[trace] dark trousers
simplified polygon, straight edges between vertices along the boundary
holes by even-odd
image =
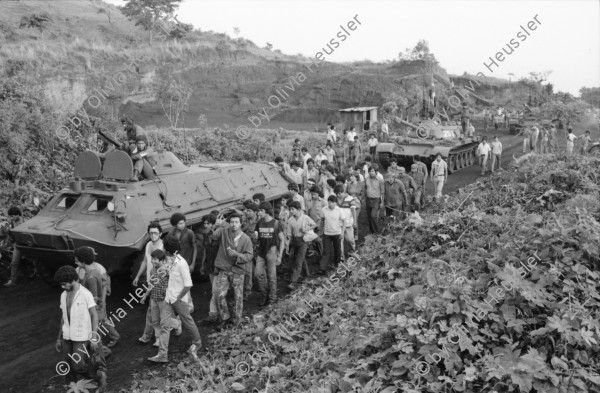
[[[376,146],[372,146],[374,147],[369,147],[370,154],[372,158],[372,162],[373,162],[377,161],[375,160],[376,150]],[[364,174],[367,175],[369,174]]]
[[[107,370],[101,342],[99,343],[96,351],[92,350],[91,346],[88,341],[73,341],[62,339],[62,349],[65,359],[69,366],[68,372],[66,377],[69,382],[77,380],[79,376],[95,379],[99,378],[98,372]],[[96,334],[93,339],[97,339]]]
[[[367,213],[369,226],[371,233],[379,233],[378,219],[381,199],[379,198],[367,198]]]
[[[323,241],[324,253],[320,261],[320,270],[327,270],[330,260],[333,255],[334,259],[334,264],[337,266],[341,260],[341,245],[342,235],[323,235]]]
[[[291,263],[292,267],[291,279],[289,280],[293,283],[297,283],[300,277],[304,263],[305,257],[308,247],[309,243],[304,242],[302,237],[294,237],[290,240],[289,253],[289,259]]]

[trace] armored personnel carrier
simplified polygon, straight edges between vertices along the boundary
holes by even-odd
[[[254,193],[263,193],[268,201],[276,200],[286,193],[288,184],[274,164],[246,162],[229,162],[207,163],[185,166],[172,152],[156,152],[148,156],[144,171],[148,179],[132,182],[133,162],[125,151],[116,150],[106,154],[103,165],[97,152],[85,151],[77,158],[74,168],[74,177],[66,188],[62,189],[36,216],[13,229],[12,234],[23,256],[35,262],[37,268],[48,279],[59,266],[73,263],[72,256],[74,250],[81,246],[92,246],[97,254],[97,261],[104,265],[109,273],[129,269],[135,261],[140,262],[143,255],[141,251],[149,239],[147,233],[148,223],[158,221],[165,232],[171,229],[170,218],[173,213],[179,212],[186,215],[188,226],[199,223],[202,216],[216,209],[220,211],[241,207],[243,201],[251,198]],[[147,162],[155,164],[152,169]]]
[[[392,142],[386,143],[379,143],[376,151],[379,161],[386,169],[392,156],[396,157],[399,165],[410,165],[413,161],[413,155],[419,155],[428,166],[435,159],[437,152],[441,153],[443,158],[448,163],[448,172],[452,173],[476,163],[476,150],[482,136],[465,137],[462,133],[461,127],[454,125],[441,125],[439,121],[433,120],[423,120],[416,125],[398,118],[393,120],[412,128],[405,136],[392,136]]]

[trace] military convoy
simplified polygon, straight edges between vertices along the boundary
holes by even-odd
[[[98,154],[90,151],[83,152],[76,161],[74,168],[74,176],[69,185],[52,198],[36,216],[13,229],[12,234],[23,256],[34,261],[37,269],[48,279],[59,266],[73,263],[72,256],[75,249],[81,246],[92,246],[97,254],[97,259],[110,273],[130,268],[135,262],[139,263],[143,255],[141,251],[149,239],[147,233],[148,223],[158,221],[165,232],[171,229],[170,218],[173,213],[180,212],[186,215],[188,225],[198,224],[202,216],[215,209],[221,211],[241,207],[243,201],[252,197],[256,193],[263,193],[268,201],[276,200],[286,193],[288,184],[275,165],[267,163],[235,162],[202,163],[187,167],[171,151],[155,152],[151,156],[154,167],[150,169],[153,178],[132,182],[133,166],[130,156],[120,149],[107,154],[103,164]]]
[[[442,125],[438,120],[422,120],[416,125],[396,117],[397,122],[408,126],[412,129],[404,136],[391,136],[392,142],[378,144],[376,153],[379,161],[385,169],[389,164],[389,160],[392,156],[397,158],[399,165],[410,165],[413,161],[413,155],[419,155],[428,166],[435,158],[438,152],[442,154],[443,159],[447,162],[449,174],[477,163],[476,151],[482,136],[468,137],[462,134],[462,127],[455,125]]]

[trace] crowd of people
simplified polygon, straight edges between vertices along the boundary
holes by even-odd
[[[150,240],[145,246],[144,257],[133,279],[133,285],[144,290],[140,302],[149,303],[144,328],[138,341],[144,344],[153,343],[158,352],[147,360],[157,363],[168,362],[170,335],[186,331],[193,337],[189,353],[194,353],[203,345],[196,323],[191,316],[195,305],[190,292],[193,275],[208,275],[212,289],[208,315],[198,323],[214,325],[219,330],[239,324],[242,320],[244,306],[254,288],[259,293],[261,308],[277,301],[277,287],[283,282],[291,290],[296,289],[303,278],[311,275],[307,260],[317,263],[316,275],[328,275],[355,250],[360,228],[359,214],[365,208],[370,233],[380,233],[380,213],[394,220],[403,219],[406,214],[421,208],[425,201],[425,186],[428,176],[436,185],[447,180],[447,169],[439,156],[430,174],[425,164],[416,156],[408,174],[392,157],[385,177],[370,155],[359,162],[351,155],[350,163],[337,160],[332,147],[338,140],[332,139],[314,159],[307,150],[296,143],[288,160],[276,156],[275,162],[288,182],[288,193],[275,203],[259,193],[243,203],[243,208],[212,212],[202,217],[199,224],[188,228],[186,216],[174,212],[170,221],[172,229],[165,233],[156,221],[146,228]],[[111,292],[110,278],[101,264],[96,261],[96,252],[90,247],[80,247],[74,251],[75,266],[63,266],[56,272],[55,281],[64,289],[60,302],[62,318],[56,349],[63,352],[71,367],[68,377],[72,379],[81,373],[96,379],[103,387],[106,382],[106,358],[122,338],[107,317],[106,298]],[[75,362],[73,353],[87,354],[87,361]],[[233,308],[227,303],[229,289],[233,292]]]
[[[539,123],[535,123],[533,126],[522,129],[518,134],[523,136],[523,153],[538,153],[543,154],[553,152],[557,152],[558,146],[557,130],[555,125],[551,124],[549,128],[541,127]],[[588,153],[592,141],[590,131],[586,130],[584,134],[579,136],[575,135],[571,126],[567,127],[566,142],[566,151],[567,155],[571,156],[576,152],[583,155]],[[579,142],[579,148],[575,150],[575,143]]]

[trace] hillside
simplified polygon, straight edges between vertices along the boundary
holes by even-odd
[[[419,61],[406,64],[345,64],[325,63],[312,73],[305,66],[310,60],[300,56],[290,56],[260,48],[244,38],[232,39],[226,35],[196,30],[183,40],[164,40],[155,34],[151,45],[149,34],[128,20],[113,6],[97,0],[71,1],[0,2],[0,64],[4,72],[10,75],[18,68],[35,77],[36,82],[44,85],[49,99],[61,122],[91,95],[100,95],[101,106],[97,109],[91,108],[88,101],[85,108],[92,114],[113,119],[122,113],[130,114],[143,125],[165,126],[169,123],[156,97],[157,87],[165,80],[175,80],[192,89],[182,126],[196,127],[199,114],[206,115],[209,125],[219,126],[225,123],[232,125],[249,123],[247,118],[265,107],[271,110],[277,121],[287,123],[318,124],[335,119],[337,109],[350,106],[381,105],[393,94],[409,94],[411,100],[422,94],[424,67]],[[22,17],[46,14],[50,19],[43,29],[19,28]],[[288,97],[275,109],[269,107],[268,98],[290,83],[291,77],[296,78]],[[439,88],[450,86],[449,77],[443,68],[437,67],[434,72]],[[481,93],[494,93],[485,83]],[[297,81],[299,72],[305,73],[306,81]],[[120,71],[124,72],[118,81],[113,80]]]
[[[183,355],[178,364],[137,375],[130,392],[160,392],[170,389],[208,392],[352,392],[411,393],[466,392],[563,393],[597,392],[600,387],[598,372],[600,329],[598,318],[600,296],[597,270],[600,263],[600,182],[596,174],[600,159],[549,155],[533,157],[514,170],[501,173],[466,187],[442,205],[411,216],[406,224],[388,226],[383,236],[369,237],[355,258],[350,258],[327,278],[310,279],[290,296],[269,307],[240,328],[211,335],[208,350],[195,359]]]

